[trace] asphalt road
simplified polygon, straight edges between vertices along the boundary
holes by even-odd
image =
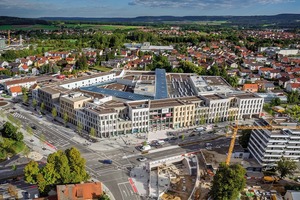
[[[134,146],[129,146],[125,148],[102,152],[97,152],[83,145],[85,140],[84,137],[82,143],[75,142],[72,138],[76,134],[70,130],[66,130],[66,128],[59,125],[46,123],[37,117],[31,114],[31,111],[26,111],[22,107],[17,109],[19,113],[14,116],[21,120],[24,126],[28,125],[32,126],[33,124],[37,128],[34,132],[37,137],[43,137],[51,145],[58,149],[64,150],[71,147],[76,147],[81,153],[86,160],[86,167],[91,176],[104,183],[114,196],[116,200],[141,199],[138,195],[134,193],[132,188],[128,180],[131,168],[142,163],[136,160],[142,155],[137,151]],[[199,143],[173,149],[160,151],[153,153],[143,155],[148,161],[161,159],[190,152],[194,152],[198,151],[202,148],[205,148],[205,142],[201,140],[205,140],[207,136],[196,136],[192,137],[186,137],[185,141],[199,141]],[[210,142],[214,145],[221,145],[229,142],[231,138],[221,138]],[[106,159],[113,160],[112,164],[104,164],[100,162]],[[176,143],[173,141],[164,146],[167,146],[181,142],[179,138]],[[41,141],[33,141],[37,143]]]

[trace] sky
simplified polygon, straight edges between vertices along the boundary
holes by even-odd
[[[300,0],[0,0],[0,16],[32,17],[36,18],[37,17],[126,17],[149,16],[160,16],[164,15],[179,16],[200,16],[207,15],[211,16],[220,15],[234,15],[238,16],[253,15],[270,15],[286,13],[300,13]]]

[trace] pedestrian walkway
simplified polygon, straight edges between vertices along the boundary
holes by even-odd
[[[152,170],[150,173],[150,179],[149,192],[149,196],[153,198],[157,198],[159,196],[158,185],[158,174],[157,170]]]
[[[136,167],[131,170],[130,175],[133,181],[135,186],[137,189],[139,195],[142,196],[147,196],[148,194],[149,175],[149,171],[146,166],[145,164],[144,166],[140,166]]]

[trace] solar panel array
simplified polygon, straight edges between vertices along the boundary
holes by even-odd
[[[149,100],[147,99],[153,100],[153,97],[142,95],[132,93],[128,92],[120,91],[110,89],[100,88],[95,86],[92,86],[88,87],[84,87],[80,89],[83,90],[84,90],[97,93],[100,93],[104,95],[117,97],[120,98],[131,100]]]
[[[168,98],[168,91],[167,86],[166,73],[165,69],[161,69],[157,68],[155,70],[155,99],[163,99]]]

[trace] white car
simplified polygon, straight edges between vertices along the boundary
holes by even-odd
[[[147,161],[147,158],[143,157],[141,157],[137,159],[138,161],[143,162]]]

